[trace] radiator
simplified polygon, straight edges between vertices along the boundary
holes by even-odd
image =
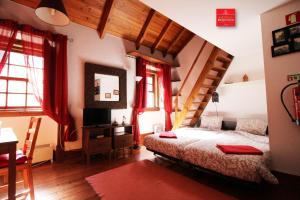
[[[51,145],[49,144],[39,144],[41,145],[36,145],[35,148],[33,158],[33,163],[43,162],[44,161],[51,161],[52,163],[53,155],[53,149]]]

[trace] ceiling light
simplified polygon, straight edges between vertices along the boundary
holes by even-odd
[[[68,16],[63,3],[62,0],[42,0],[38,6],[35,11],[35,14],[43,21],[49,24],[57,26],[64,26],[69,24],[70,20]]]

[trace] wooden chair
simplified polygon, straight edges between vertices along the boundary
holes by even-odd
[[[32,160],[36,142],[40,126],[41,120],[41,118],[31,117],[29,127],[27,131],[23,149],[16,152],[16,168],[17,172],[22,172],[25,191],[15,196],[17,197],[21,197],[21,196],[30,194],[30,196],[31,200],[34,200],[34,189],[32,173]],[[6,155],[0,155],[0,176],[4,176],[8,174],[8,154],[4,154]]]

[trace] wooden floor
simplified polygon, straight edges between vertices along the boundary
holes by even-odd
[[[143,148],[139,151],[135,151],[133,155],[128,156],[125,158],[120,158],[109,161],[106,159],[99,157],[94,158],[89,166],[81,163],[79,159],[73,159],[61,164],[45,164],[41,166],[36,166],[33,171],[36,199],[41,200],[46,200],[50,199],[57,200],[79,200],[88,199],[90,200],[99,199],[93,190],[85,180],[86,177],[135,161],[146,159],[151,160],[163,166],[196,180],[201,184],[204,184],[224,193],[228,194],[238,199],[283,199],[287,200],[294,199],[300,199],[300,182],[298,178],[281,174],[276,174],[281,184],[276,186],[267,184],[254,185],[245,184],[226,179],[226,178],[188,168],[189,167],[180,166],[166,159],[160,157],[156,157],[150,152]],[[0,190],[0,198],[6,197],[5,196],[6,191]]]

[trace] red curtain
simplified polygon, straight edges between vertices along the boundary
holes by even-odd
[[[0,74],[4,66],[10,52],[15,41],[18,29],[18,25],[14,22],[9,20],[0,20]]]
[[[165,128],[167,131],[171,130],[172,126],[171,120],[172,106],[172,98],[171,79],[171,66],[169,65],[163,65],[162,69],[163,73],[163,79],[164,97],[164,107],[166,116],[165,117]]]
[[[172,98],[171,79],[171,66],[169,65],[163,64],[165,65],[160,64],[156,64],[155,67],[160,69],[160,71],[159,75],[162,80],[162,84],[164,93],[163,92],[164,97],[164,101],[165,119],[165,130],[168,131],[172,129],[171,115],[172,111]]]
[[[140,81],[136,83],[136,87],[135,104],[133,111],[132,122],[133,127],[134,141],[135,146],[138,146],[139,144],[140,131],[139,128],[138,115],[142,114],[147,104],[147,93],[146,74],[146,66],[148,63],[147,61],[141,58],[137,58],[136,65],[136,76],[139,76],[143,78]]]
[[[62,35],[53,35],[53,41],[45,40],[44,43],[44,85],[43,87],[44,95],[42,107],[44,112],[58,123],[67,126],[64,139],[66,141],[74,141],[78,138],[76,134],[71,134],[71,131],[74,130],[74,122],[68,110],[68,93],[67,58],[67,37]]]
[[[39,102],[41,106],[43,102],[43,74],[44,70],[43,69],[42,62],[43,50],[44,34],[34,29],[30,26],[26,25],[24,25],[21,30],[21,35],[23,48],[23,52],[25,56],[25,64],[27,67],[27,75],[34,94],[38,102]]]

